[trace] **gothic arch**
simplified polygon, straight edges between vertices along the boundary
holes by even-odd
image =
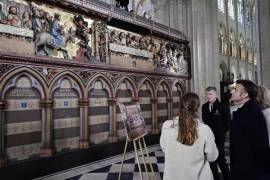
[[[133,97],[138,97],[137,91],[138,93],[137,88],[135,82],[129,77],[128,76],[124,76],[117,80],[115,88],[115,92],[114,97],[116,97],[116,94],[120,87],[121,83],[125,81],[125,80],[129,82],[131,86],[132,87],[128,87],[129,90],[131,90],[132,96]]]
[[[2,99],[4,98],[5,94],[10,88],[14,87],[17,80],[22,76],[26,76],[32,80],[32,84],[39,92],[41,96],[41,98],[45,98],[48,97],[48,92],[46,80],[42,77],[43,76],[34,70],[28,67],[20,67],[14,70],[15,69],[13,69],[4,76],[1,80],[0,90],[1,98]],[[39,83],[41,88],[38,87],[38,84],[34,83],[34,78]],[[13,81],[7,86],[6,86],[7,84],[12,78]]]
[[[173,97],[172,96],[172,91],[170,86],[167,81],[166,81],[162,79],[157,85],[156,88],[155,97],[157,97],[157,92],[160,85],[164,84],[166,86],[167,90],[168,99],[169,98]]]
[[[78,94],[81,99],[85,99],[87,97],[85,89],[83,82],[80,78],[79,76],[78,76],[74,73],[70,71],[64,71],[55,76],[54,78],[51,82],[49,88],[49,97],[52,98],[52,96],[55,90],[59,88],[60,86],[61,81],[65,79],[68,79],[72,85],[72,89],[74,89],[76,90]],[[71,83],[74,82],[78,84]]]
[[[227,66],[223,60],[220,64],[220,67],[219,65],[221,72],[222,70],[222,76],[224,78],[219,80],[221,81],[226,80],[228,78],[227,75],[228,70]]]
[[[150,87],[151,94],[152,98],[155,97],[155,87],[152,81],[147,77],[143,79],[142,79],[139,84],[138,86],[138,90],[139,92],[141,87],[145,82],[149,83]]]
[[[113,84],[112,83],[108,77],[102,73],[101,73],[94,75],[90,80],[86,87],[86,93],[87,93],[92,89],[94,84],[97,80],[101,80],[101,82],[105,82],[108,86],[107,88],[105,84],[102,84],[104,89],[106,89],[108,92],[110,98],[114,98],[115,93]]]

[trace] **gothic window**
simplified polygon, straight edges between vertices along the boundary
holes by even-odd
[[[238,0],[238,7],[237,5],[238,9],[238,21],[241,25],[243,22],[243,11],[242,0]]]
[[[250,10],[250,4],[248,3],[246,3],[246,6],[245,11],[246,9],[245,14],[245,24],[246,28],[249,28],[251,24],[251,16],[250,12],[251,8]]]
[[[229,55],[232,56],[233,54],[233,43],[234,42],[230,41],[229,46]]]
[[[223,13],[225,13],[224,0],[218,0],[218,10]]]
[[[222,48],[223,50],[222,46],[223,46],[222,42],[223,44],[222,39],[220,34],[219,37],[219,53],[222,53]]]
[[[228,13],[230,17],[234,20],[235,18],[234,7],[233,3],[234,5],[233,1],[234,2],[233,0],[228,0]]]

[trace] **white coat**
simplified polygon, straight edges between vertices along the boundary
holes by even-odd
[[[177,141],[178,132],[178,128],[177,121],[174,121],[174,127],[172,119],[164,122],[163,126],[160,140],[160,144],[162,149],[165,154],[165,162],[164,175],[163,180],[213,180],[213,176],[212,172],[210,168],[209,162],[212,162],[216,160],[218,156],[218,150],[215,143],[215,139],[213,133],[210,128],[206,125],[198,121],[197,131],[198,133],[198,137],[192,146],[185,145]]]

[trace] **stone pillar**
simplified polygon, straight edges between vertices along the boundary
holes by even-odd
[[[171,120],[172,120],[173,116],[172,113],[173,109],[173,105],[172,104],[173,100],[170,96],[168,99],[167,97],[168,109],[168,119]]]
[[[158,118],[157,113],[158,113],[157,109],[157,105],[158,99],[157,98],[153,98],[151,99],[152,105],[152,133],[159,133],[158,122]]]
[[[89,146],[89,131],[88,126],[88,112],[89,100],[87,99],[81,99],[79,100],[80,112],[80,137],[79,146],[81,149],[90,147]]]
[[[108,99],[108,102],[110,106],[109,107],[109,114],[110,130],[108,140],[110,142],[116,142],[118,138],[117,133],[116,124],[117,119],[116,114],[117,116],[116,109],[116,105],[117,99],[115,98],[110,98],[112,99]]]
[[[5,101],[0,101],[0,167],[6,166],[8,162],[8,158],[6,154],[5,147],[5,111],[4,111],[6,107],[7,102]]]
[[[269,17],[270,9],[270,2],[268,1],[263,1],[255,0],[255,6],[256,16],[255,14],[256,20],[255,19],[256,25],[256,32],[257,32],[255,36],[257,49],[256,57],[257,61],[257,79],[258,83],[270,88],[270,65],[269,61],[270,57],[270,50],[269,52],[270,46],[269,40],[270,36],[270,15]]]
[[[41,156],[50,156],[54,153],[55,149],[53,139],[53,125],[52,114],[53,100],[49,99],[43,99],[40,101],[40,105],[42,109],[42,124],[41,128],[42,134],[42,145],[40,151]]]
[[[220,83],[219,80],[219,76],[218,47],[218,36],[217,13],[217,1],[207,0],[192,0],[188,4],[190,7],[190,17],[192,17],[192,21],[189,21],[191,29],[192,35],[191,39],[192,55],[192,63],[191,61],[192,72],[191,91],[197,92],[200,98],[203,103],[204,91],[207,86],[216,86],[219,92]]]

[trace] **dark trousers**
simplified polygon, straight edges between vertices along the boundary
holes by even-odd
[[[223,177],[224,180],[229,180],[230,172],[228,164],[226,163],[225,154],[224,145],[217,145],[218,151],[219,149],[219,154],[217,160],[214,162],[210,163],[210,165],[214,178],[214,180],[220,180],[220,177],[218,171],[218,167],[219,167],[222,173]]]

